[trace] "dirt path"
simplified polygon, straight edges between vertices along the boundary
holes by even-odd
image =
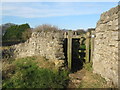
[[[89,71],[83,68],[83,69],[78,71],[74,73],[69,74],[70,80],[68,86],[68,88],[114,88],[114,84],[113,86],[111,82],[106,82],[106,80],[99,75],[97,74],[92,73],[92,71]]]
[[[86,71],[87,70],[84,69],[80,70],[74,73],[69,74],[70,79],[69,83],[68,88],[78,88],[82,80],[85,75]]]

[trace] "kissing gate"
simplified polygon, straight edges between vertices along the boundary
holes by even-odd
[[[81,66],[82,65],[83,65],[83,62],[88,63],[91,61],[92,61],[94,48],[94,41],[95,35],[94,31],[89,32],[85,33],[87,34],[77,35],[77,32],[69,31],[64,33],[64,37],[66,40],[66,57],[67,63],[69,70],[74,69],[74,67],[78,67],[77,68]],[[80,62],[81,64],[79,64]]]

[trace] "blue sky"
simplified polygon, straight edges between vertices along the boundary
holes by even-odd
[[[3,10],[2,17],[2,23],[13,23],[18,24],[29,23],[31,27],[35,27],[42,24],[50,24],[55,25],[62,29],[74,29],[72,30],[78,29],[82,29],[92,28],[96,27],[96,24],[100,17],[101,13],[102,13],[108,10],[113,7],[117,6],[119,4],[116,2],[5,2],[7,3],[3,3],[2,10]]]

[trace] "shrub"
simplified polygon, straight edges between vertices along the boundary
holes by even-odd
[[[77,29],[76,31],[78,35],[81,35],[86,33],[87,32],[83,29]]]
[[[16,66],[15,71],[15,72],[8,80],[8,78],[3,80],[3,88],[63,88],[67,86],[67,82],[69,78],[68,77],[68,72],[64,71],[53,71],[49,69],[47,69],[39,68],[35,62],[34,63],[35,58],[24,58],[16,60],[12,63]]]
[[[55,32],[59,32],[59,31],[58,27],[47,24],[42,24],[44,25],[41,25],[35,28],[34,31],[39,32],[43,31],[46,32],[51,32],[51,31]]]
[[[20,42],[21,40],[21,42],[26,40],[30,37],[31,33],[30,26],[27,24],[23,24],[21,25],[13,25],[6,29],[6,31],[3,37],[2,38],[4,43],[3,44],[7,43],[7,42],[11,43]],[[23,34],[24,33],[26,34]]]
[[[22,34],[22,39],[25,41],[29,39],[31,37],[32,31],[31,29],[26,29]]]

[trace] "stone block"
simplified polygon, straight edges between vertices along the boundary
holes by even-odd
[[[118,13],[118,7],[115,7],[108,11],[103,13],[101,16],[100,21],[99,19],[97,26],[95,27],[97,27],[95,31],[96,31],[96,35],[94,45],[94,50],[93,54],[94,52],[93,61],[93,72],[100,74],[103,77],[108,81],[112,81],[115,85],[118,85],[118,62],[119,58],[118,57],[120,56],[118,52],[118,49],[120,52],[119,46],[120,45],[118,45],[120,41],[119,36],[120,36],[118,30],[119,30],[118,19],[118,14],[120,11]]]

